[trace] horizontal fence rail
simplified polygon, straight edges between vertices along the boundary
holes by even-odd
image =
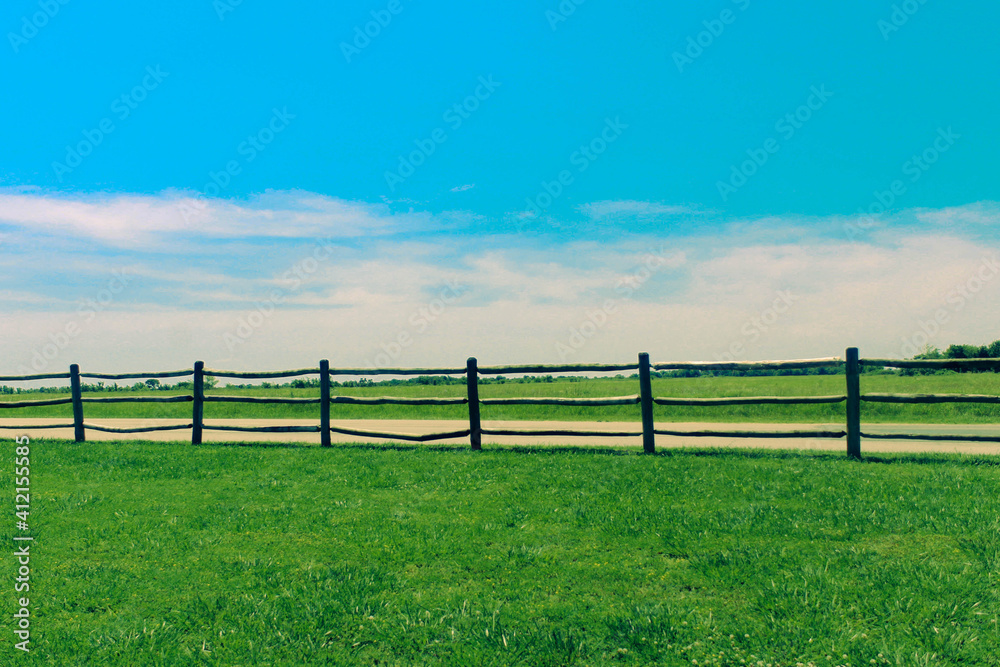
[[[211,395],[204,398],[204,402],[244,403],[253,404],[320,404],[321,398],[295,398],[273,397],[247,397],[235,396]]]
[[[911,360],[873,359],[860,360],[861,365],[875,367],[903,368],[937,370],[963,370],[1000,371],[1000,359],[983,359],[977,358],[975,359]]]
[[[340,427],[331,427],[330,430],[337,433],[365,437],[373,437],[411,441],[417,441],[421,442],[445,439],[458,438],[469,436],[471,433],[470,429],[466,429],[458,431],[440,433],[424,434],[406,434],[372,431],[367,430],[351,429]]]
[[[47,374],[24,375],[8,376],[0,376],[0,381],[29,381],[49,379],[68,379],[72,376],[68,373],[51,373]]]
[[[838,367],[844,365],[844,360],[837,357],[815,359],[782,361],[736,362],[665,362],[654,364],[653,369],[658,371],[664,370],[782,370],[805,369],[823,367]]]
[[[75,422],[68,422],[70,423],[56,424],[21,425],[6,425],[0,426],[0,428],[10,430],[44,429],[56,429],[75,428]]]
[[[841,438],[848,434],[844,431],[825,431],[819,430],[811,431],[807,430],[791,431],[757,431],[735,430],[712,430],[690,431],[655,429],[653,433],[664,435],[702,437],[730,437],[753,438]]]
[[[193,423],[177,425],[146,427],[122,428],[105,426],[87,423],[85,421],[84,426],[87,429],[104,432],[129,434],[132,433],[143,433],[159,431],[180,430],[187,430],[192,429]]]
[[[12,402],[0,402],[0,409],[35,407],[50,406],[54,405],[71,404],[74,400],[70,397],[59,399],[31,400]]]
[[[111,374],[95,373],[89,373],[81,372],[80,377],[99,379],[108,379],[112,380],[127,379],[158,378],[169,378],[189,376],[193,374],[193,370],[181,370],[179,371],[172,371],[144,373]]]
[[[599,398],[526,397],[480,399],[481,405],[551,405],[574,406],[608,406],[636,404],[640,402],[639,395]]]
[[[319,374],[320,369],[305,369],[281,371],[253,372],[244,372],[230,371],[207,369],[203,369],[203,374],[212,377],[220,377],[238,379],[261,379],[282,378],[297,377],[305,375]]]
[[[644,435],[643,431],[609,431],[587,430],[573,430],[551,429],[538,430],[530,429],[482,429],[481,433],[489,435],[518,436],[577,436],[600,437],[619,437],[640,436]]]
[[[189,402],[193,400],[193,397],[189,395],[177,395],[179,396],[159,397],[82,397],[80,400],[84,403],[166,403]]]
[[[959,436],[935,434],[912,434],[888,433],[882,434],[862,433],[863,437],[878,439],[928,440],[933,441],[945,441],[960,440],[972,442],[1000,442],[1000,436],[989,436],[969,435]]]
[[[331,403],[342,404],[373,405],[463,405],[468,403],[468,398],[449,398],[431,397],[419,398],[397,397],[383,396],[385,397],[364,397],[336,396],[330,398]]]
[[[817,396],[785,397],[767,396],[745,397],[695,398],[654,397],[653,401],[658,405],[681,406],[728,405],[798,404],[826,404],[843,402],[847,400],[847,396],[836,395],[838,396]]]
[[[477,369],[479,373],[485,375],[520,374],[546,374],[572,372],[611,372],[640,369],[638,364],[625,364],[621,365],[599,364],[555,365],[539,365],[516,365],[481,367]]]
[[[1000,396],[968,394],[902,394],[880,393],[868,393],[861,396],[861,401],[889,403],[930,404],[955,402],[970,403],[1000,403]]]
[[[439,375],[444,375],[448,376],[465,374],[466,368],[441,368],[437,369],[429,368],[376,368],[370,369],[344,368],[342,369],[331,369],[329,374],[340,376],[394,375],[424,375],[428,376]]]
[[[647,353],[639,353],[638,363],[554,365],[534,364],[479,367],[476,359],[471,357],[463,368],[333,368],[323,359],[317,368],[253,372],[207,369],[200,361],[190,370],[112,374],[81,372],[77,364],[71,365],[69,373],[0,376],[0,381],[16,382],[67,378],[70,382],[70,397],[36,400],[0,401],[0,410],[72,405],[73,422],[41,425],[0,425],[8,430],[73,428],[77,442],[84,442],[86,430],[120,434],[191,430],[192,444],[201,444],[203,431],[262,433],[320,433],[322,446],[331,446],[331,433],[402,441],[425,442],[469,437],[472,449],[481,449],[481,436],[522,436],[641,437],[644,451],[654,452],[654,436],[736,438],[785,438],[846,439],[848,456],[860,457],[860,438],[941,441],[1000,442],[1000,436],[896,433],[868,433],[861,430],[861,403],[931,404],[950,403],[1000,404],[1000,396],[971,394],[921,394],[861,393],[859,377],[862,367],[943,369],[1000,372],[1000,359],[895,360],[859,358],[857,348],[848,348],[845,357],[749,362],[650,362]],[[737,396],[712,398],[652,396],[651,371],[755,371],[809,369],[824,367],[843,368],[846,376],[846,394],[822,396]],[[845,430],[683,430],[655,428],[652,406],[695,406],[829,404],[847,403]],[[641,430],[535,429],[483,428],[479,406],[538,405],[590,407],[640,405]],[[639,394],[604,397],[527,397],[479,398],[479,377],[521,374],[604,373],[638,371]],[[357,429],[330,424],[332,405],[357,405],[468,406],[469,428],[441,433],[416,434]],[[373,375],[418,376],[465,376],[466,397],[331,396],[331,376],[368,376]],[[320,406],[319,425],[232,426],[204,422],[205,403],[230,403]],[[84,421],[84,405],[114,403],[192,403],[192,420],[184,424],[119,428]],[[235,396],[205,393],[205,378],[262,379],[301,377],[307,375],[319,375],[319,398]],[[192,394],[166,396],[84,397],[81,378],[110,380],[168,378],[191,376]]]
[[[223,425],[206,425],[202,426],[206,430],[244,432],[279,433],[319,433],[321,429],[317,426],[274,426],[250,427]]]

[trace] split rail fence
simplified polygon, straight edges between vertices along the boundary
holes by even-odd
[[[203,362],[196,362],[192,370],[125,374],[83,373],[75,363],[68,372],[0,377],[0,382],[69,379],[72,393],[70,398],[0,402],[0,410],[72,404],[73,423],[39,425],[1,425],[6,430],[73,428],[76,442],[85,442],[86,430],[125,434],[191,429],[191,444],[201,444],[204,430],[244,432],[320,433],[322,446],[331,446],[331,433],[417,442],[469,437],[472,450],[482,449],[482,435],[641,437],[644,453],[655,452],[655,436],[767,438],[845,438],[849,457],[861,457],[861,438],[1000,442],[1000,436],[887,433],[863,433],[861,427],[861,403],[936,403],[957,402],[1000,403],[1000,396],[963,394],[920,394],[860,393],[861,367],[876,367],[1000,371],[1000,359],[926,360],[859,359],[858,348],[847,348],[846,356],[803,360],[747,362],[680,362],[650,363],[648,353],[640,353],[635,364],[522,365],[478,367],[476,358],[469,358],[464,368],[334,369],[323,359],[318,368],[265,372],[242,372],[206,369]],[[821,367],[845,367],[845,394],[826,396],[768,396],[701,398],[655,397],[651,387],[651,372],[675,370],[734,371],[810,369]],[[655,428],[652,406],[698,406],[837,403],[846,402],[846,430],[830,431],[815,430],[771,431],[722,430],[683,431]],[[481,427],[480,405],[534,405],[591,406],[640,405],[641,431],[497,429]],[[588,373],[638,371],[639,393],[631,396],[584,398],[537,397],[480,398],[478,378],[482,375]],[[376,405],[468,405],[469,427],[463,430],[422,435],[360,430],[331,425],[330,411],[333,404]],[[423,398],[331,396],[331,376],[466,375],[466,398]],[[270,404],[318,404],[320,420],[317,426],[274,426],[252,427],[205,424],[204,404],[215,402]],[[192,402],[192,423],[177,425],[134,428],[113,428],[84,421],[84,403],[167,403]],[[319,374],[319,398],[293,398],[205,395],[205,378],[252,379],[291,378]],[[193,376],[193,394],[162,397],[83,397],[81,378],[108,380],[175,378]]]

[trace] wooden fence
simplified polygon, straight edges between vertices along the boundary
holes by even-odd
[[[861,426],[861,402],[906,403],[932,403],[961,402],[1000,403],[1000,396],[960,394],[914,394],[860,393],[860,375],[862,366],[875,367],[1000,371],[1000,359],[926,360],[859,359],[858,348],[848,348],[844,359],[837,357],[803,360],[747,362],[682,362],[650,363],[648,353],[640,353],[635,364],[525,365],[478,367],[476,358],[469,358],[464,368],[331,369],[328,360],[322,360],[317,368],[267,372],[241,372],[207,369],[200,360],[191,370],[122,374],[82,373],[76,364],[70,365],[70,372],[0,377],[0,382],[63,379],[70,379],[71,398],[0,402],[0,409],[9,409],[72,404],[73,423],[45,425],[2,425],[7,430],[74,428],[76,442],[84,442],[86,430],[128,434],[170,430],[191,430],[191,444],[201,444],[204,430],[244,432],[283,432],[320,433],[322,446],[331,446],[331,433],[409,441],[423,442],[469,436],[472,450],[482,449],[482,435],[619,437],[630,436],[641,437],[644,452],[653,453],[655,436],[770,438],[846,438],[848,456],[861,458],[861,438],[1000,442],[1000,436],[889,434],[862,433]],[[807,369],[820,367],[845,367],[846,386],[844,395],[820,396],[771,396],[700,398],[654,397],[651,386],[651,370],[724,370],[741,371]],[[655,428],[652,406],[696,406],[835,403],[846,402],[846,431],[757,431],[723,430],[683,431]],[[587,406],[640,405],[641,430],[625,431],[497,429],[481,427],[480,405],[536,405]],[[631,396],[588,398],[529,397],[517,398],[479,398],[478,381],[480,375],[608,372],[638,371],[639,393]],[[458,431],[420,435],[359,430],[330,425],[330,409],[332,404],[377,405],[468,405],[469,428]],[[420,398],[331,396],[330,377],[373,375],[465,375],[467,392],[466,398]],[[204,404],[215,402],[270,404],[319,404],[319,424],[314,426],[274,426],[252,427],[212,425],[204,424]],[[192,422],[183,425],[134,428],[113,428],[84,421],[84,403],[192,403]],[[205,394],[205,377],[240,379],[269,379],[299,377],[305,375],[319,375],[319,398],[246,397]],[[193,376],[193,394],[161,397],[83,397],[81,378],[112,380]]]

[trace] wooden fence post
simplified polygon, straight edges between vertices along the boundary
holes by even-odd
[[[75,442],[80,443],[85,442],[85,434],[81,382],[79,368],[77,364],[70,365],[70,373],[73,415],[74,421],[74,430]]]
[[[846,350],[846,385],[847,395],[846,410],[847,432],[847,453],[849,457],[861,459],[860,394],[860,368],[858,347],[851,347]]]
[[[320,363],[320,410],[321,446],[326,447],[331,447],[330,414],[330,406],[331,402],[330,391],[330,367],[329,360],[323,359]]]
[[[194,366],[193,389],[193,412],[192,445],[198,445],[202,443],[203,427],[204,397],[204,361],[196,361]]]
[[[469,414],[470,430],[470,442],[473,450],[481,450],[481,431],[480,408],[478,389],[478,369],[477,360],[474,356],[467,359],[467,393]]]
[[[643,435],[643,447],[644,453],[655,453],[655,442],[653,408],[653,398],[651,386],[651,368],[648,353],[642,352],[638,354],[641,412]]]

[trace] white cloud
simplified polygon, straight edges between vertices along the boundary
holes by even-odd
[[[430,215],[418,213],[394,214],[384,205],[352,202],[302,191],[270,191],[243,201],[211,199],[172,192],[155,195],[107,195],[63,196],[40,193],[0,191],[0,223],[44,233],[92,238],[112,247],[132,248],[154,246],[166,238],[209,238],[232,239],[252,237],[301,238],[329,237],[348,238],[424,229],[434,223]]]
[[[981,202],[976,204],[938,209],[920,209],[916,211],[916,217],[921,221],[946,227],[954,227],[960,225],[1000,225],[1000,205],[994,202]]]
[[[585,204],[579,207],[580,211],[592,218],[600,218],[619,215],[648,216],[661,216],[678,215],[694,213],[695,209],[685,206],[667,205],[651,202],[627,200],[619,201],[602,201]]]

